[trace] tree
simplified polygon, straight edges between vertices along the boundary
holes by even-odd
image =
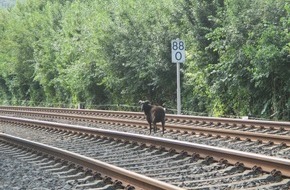
[[[170,30],[171,24],[169,19],[173,9],[173,3],[169,1],[130,1],[123,5],[121,1],[117,1],[111,6],[110,13],[111,22],[106,32],[108,34],[103,42],[104,52],[109,61],[104,68],[106,74],[104,80],[106,85],[112,93],[114,102],[122,102],[127,103],[136,102],[141,98],[146,98],[150,100],[154,100],[160,104],[166,100],[172,100],[172,92],[175,92],[175,79],[175,70],[170,59],[170,41],[179,33],[174,30]]]

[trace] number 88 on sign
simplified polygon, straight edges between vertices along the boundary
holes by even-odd
[[[181,63],[185,62],[185,45],[184,41],[177,39],[176,40],[172,40],[171,43],[172,60],[172,63]]]

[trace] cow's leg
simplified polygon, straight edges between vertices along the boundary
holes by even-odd
[[[154,133],[158,132],[157,131],[157,126],[155,121],[153,124]]]
[[[162,131],[164,135],[164,131],[165,129],[164,130],[165,126],[165,120],[163,120],[162,123]]]

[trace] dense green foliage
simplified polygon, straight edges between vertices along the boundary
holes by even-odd
[[[185,40],[187,57],[181,68],[182,86],[182,109],[194,112],[201,112],[211,115],[246,115],[250,114],[261,117],[290,120],[290,6],[286,0],[157,0],[151,0],[90,0],[86,1],[72,0],[27,0],[9,9],[0,9],[0,103],[19,105],[24,103],[31,105],[75,105],[82,102],[88,107],[103,104],[123,104],[135,106],[140,99],[146,99],[159,104],[166,103],[167,107],[174,109],[176,104],[176,65],[171,63],[170,40],[178,38]]]

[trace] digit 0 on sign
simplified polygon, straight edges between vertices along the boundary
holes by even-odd
[[[175,59],[178,61],[182,60],[182,56],[183,57],[181,52],[179,51],[178,50],[175,54]]]

